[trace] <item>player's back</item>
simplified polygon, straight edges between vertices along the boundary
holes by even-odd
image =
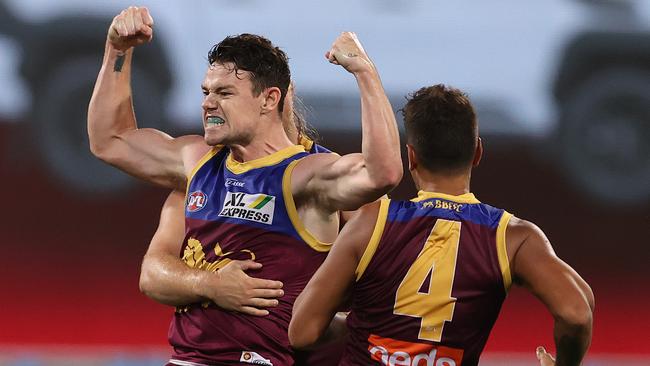
[[[357,280],[353,287],[352,310],[348,318],[350,337],[341,365],[427,365],[431,366],[476,365],[502,304],[511,281],[505,245],[505,228],[511,215],[503,210],[481,203],[470,193],[460,196],[453,196],[428,192],[421,192],[413,201],[382,201],[378,219],[371,239],[357,269]]]

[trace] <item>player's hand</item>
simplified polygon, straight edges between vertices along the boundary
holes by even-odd
[[[343,32],[334,42],[329,50],[325,55],[329,62],[343,67],[349,72],[353,74],[366,71],[374,71],[375,69],[372,62],[363,48],[355,33],[351,32]]]
[[[281,297],[285,294],[282,288],[282,282],[270,280],[254,278],[247,275],[244,271],[261,268],[262,264],[250,260],[242,261],[235,260],[227,264],[217,272],[219,278],[218,285],[207,295],[210,299],[223,309],[240,312],[246,314],[258,316],[266,316],[269,312],[265,308],[277,306],[278,302],[277,298]]]
[[[116,50],[125,51],[128,49],[151,41],[153,37],[153,28],[154,22],[147,8],[143,7],[136,7],[132,6],[124,10],[114,18],[109,28],[108,35],[108,41]]]
[[[554,366],[555,364],[555,359],[546,351],[544,347],[540,346],[536,348],[536,354],[537,358],[540,362],[540,366]]]

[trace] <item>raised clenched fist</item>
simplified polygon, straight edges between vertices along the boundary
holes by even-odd
[[[374,71],[374,65],[363,48],[355,33],[351,32],[343,32],[334,42],[325,56],[331,63],[339,65],[345,68],[348,72],[353,73],[368,71]]]
[[[108,35],[108,41],[114,48],[121,51],[125,51],[130,48],[151,41],[153,34],[153,19],[149,13],[148,9],[144,7],[136,7],[132,6],[124,10],[114,18],[109,28]]]

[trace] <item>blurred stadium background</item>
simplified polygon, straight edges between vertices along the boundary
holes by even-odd
[[[264,34],[288,52],[297,89],[308,108],[308,118],[321,134],[323,144],[341,153],[360,151],[357,93],[353,77],[325,62],[323,54],[341,30],[355,30],[375,62],[396,110],[402,106],[405,94],[425,85],[444,82],[467,91],[478,107],[486,155],[474,178],[473,189],[478,198],[535,222],[545,230],[559,255],[574,267],[592,285],[596,298],[593,342],[585,365],[650,365],[650,249],[650,42],[650,2],[643,0],[569,0],[480,2],[476,1],[375,0],[312,2],[265,2],[257,0],[180,2],[151,0],[138,3],[149,7],[156,23],[154,43],[136,50],[134,78],[135,102],[140,124],[164,129],[174,135],[200,131],[200,86],[209,47],[227,35],[245,32]],[[0,274],[0,365],[23,366],[58,365],[161,365],[167,358],[166,334],[172,309],[150,301],[138,292],[139,265],[158,220],[158,211],[167,192],[141,183],[97,162],[88,151],[85,123],[87,104],[101,60],[106,30],[113,16],[131,3],[125,1],[37,0],[1,0],[0,5],[0,154],[2,213],[0,228],[3,253]],[[552,319],[541,304],[521,289],[512,289],[486,350],[482,365],[534,365],[534,347],[544,345],[553,350]],[[407,178],[391,196],[403,199],[415,194]]]

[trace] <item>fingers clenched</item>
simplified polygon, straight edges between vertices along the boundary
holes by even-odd
[[[127,11],[124,18],[124,23],[125,23],[128,30],[128,36],[136,35],[139,29],[136,23],[136,19],[137,19],[141,18],[138,16],[136,17],[137,8],[133,7],[130,7]]]
[[[115,22],[115,29],[116,29],[119,36],[123,37],[127,37],[129,34],[128,28],[125,23],[124,17],[119,17]]]
[[[119,50],[124,51],[129,48],[143,44],[152,40],[153,32],[153,20],[146,8],[130,7],[121,12],[113,20],[108,33],[108,40],[112,46]]]
[[[374,70],[374,66],[373,65],[354,32],[344,32],[336,38],[330,49],[326,54],[327,59],[331,63],[343,66],[348,72],[355,73]]]
[[[132,20],[133,24],[134,34],[141,33],[146,33],[145,29],[149,29],[149,27],[146,27],[142,21],[142,18],[139,11],[138,11],[133,14],[133,16],[129,18]]]
[[[139,13],[141,17],[142,23],[150,27],[154,27],[154,21],[146,7],[141,7],[143,8],[139,8]]]

